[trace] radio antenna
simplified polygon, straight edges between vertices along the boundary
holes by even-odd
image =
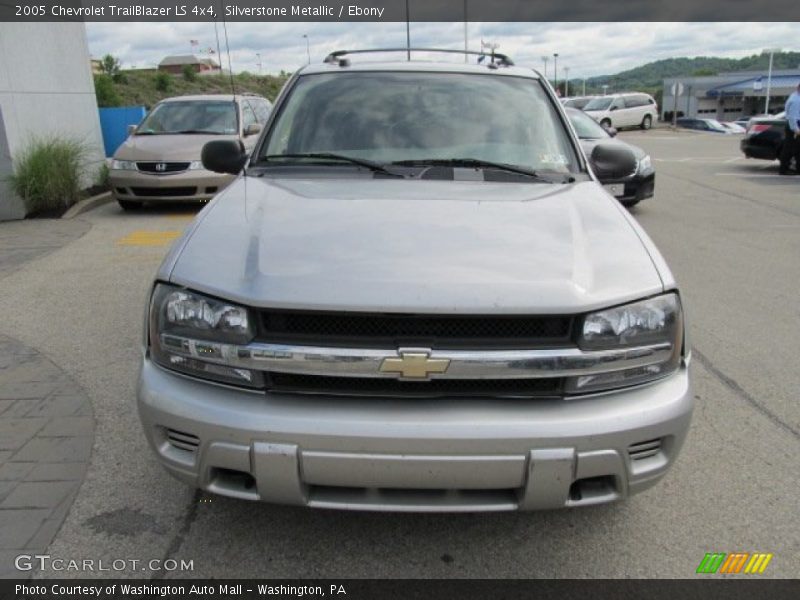
[[[222,6],[222,2],[220,2],[221,6],[221,12],[223,24],[225,41],[226,45],[226,51],[228,60],[230,80],[232,93],[235,97],[236,93],[234,79],[232,69],[231,58],[229,46],[227,30],[227,26],[224,14],[224,7]]]

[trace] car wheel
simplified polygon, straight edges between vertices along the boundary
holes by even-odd
[[[119,204],[123,210],[128,211],[137,210],[142,208],[142,202],[137,201],[125,200],[118,199]]]
[[[642,121],[641,125],[641,129],[646,130],[650,129],[652,126],[652,119],[651,115],[647,114],[649,115],[645,115]]]
[[[629,208],[630,208],[636,205],[641,201],[639,200],[629,200],[627,201],[621,201],[621,203],[624,207]]]
[[[600,125],[604,127],[605,128],[610,128],[612,125],[611,119],[605,118],[601,120]]]

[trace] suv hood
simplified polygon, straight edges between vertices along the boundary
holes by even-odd
[[[200,160],[202,148],[206,142],[216,140],[237,139],[236,135],[196,134],[161,134],[157,135],[130,135],[114,154],[114,158],[120,160],[146,161],[151,160],[174,160],[185,161]]]
[[[573,313],[612,305],[661,292],[664,287],[655,264],[664,264],[652,244],[630,215],[593,180],[574,184],[508,183],[374,179],[276,179],[241,176],[204,210],[162,266],[159,278],[246,305],[325,310],[438,313]]]

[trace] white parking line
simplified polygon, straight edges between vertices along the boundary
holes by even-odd
[[[722,173],[714,173],[713,176],[731,176],[735,177],[758,178],[771,178],[792,179],[781,175],[777,173],[757,173],[735,172],[726,172]]]

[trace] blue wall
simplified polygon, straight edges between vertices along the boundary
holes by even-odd
[[[127,107],[99,108],[99,114],[102,134],[106,156],[111,157],[117,149],[127,138],[127,127],[131,124],[137,125],[142,119],[146,113],[145,107],[141,106]]]

